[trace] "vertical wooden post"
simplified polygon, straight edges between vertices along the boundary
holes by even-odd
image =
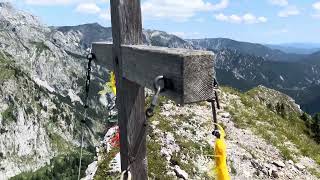
[[[142,26],[141,13],[140,0],[111,0],[111,15],[113,39],[113,56],[114,70],[116,75],[117,93],[117,103],[120,132],[120,141],[121,167],[122,171],[126,170],[130,163],[130,157],[134,156],[133,151],[136,142],[142,141],[141,147],[135,161],[130,166],[130,170],[133,180],[143,180],[147,179],[146,143],[146,139],[137,140],[137,137],[141,130],[145,121],[145,115],[144,110],[145,102],[144,87],[141,86],[122,77],[123,72],[122,65],[127,60],[122,58],[121,45],[129,45],[142,44],[143,40],[142,35]]]

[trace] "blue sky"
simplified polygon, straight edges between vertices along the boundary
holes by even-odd
[[[144,28],[161,30],[178,35],[184,38],[201,38],[220,37],[231,38],[237,40],[261,43],[280,43],[297,42],[320,43],[320,0],[141,0],[143,15],[143,24]],[[110,26],[109,0],[11,0],[14,6],[20,9],[31,12],[39,17],[46,25],[75,25],[79,24],[97,22],[105,26]]]

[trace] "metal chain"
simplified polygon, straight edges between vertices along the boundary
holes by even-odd
[[[214,97],[215,95],[214,99],[208,100],[208,102],[210,102],[212,107],[212,111],[214,126],[215,124],[215,130],[211,133],[218,138],[220,138],[220,134],[219,129],[217,123],[218,125],[217,113],[217,109],[220,109],[219,97],[218,96],[217,90],[219,89],[219,85],[217,80],[214,77],[214,84],[213,82],[214,88]]]
[[[78,175],[78,180],[80,180],[81,172],[82,159],[83,153],[84,135],[84,131],[83,126],[86,122],[87,118],[87,110],[89,107],[88,103],[89,97],[90,84],[91,78],[91,68],[92,60],[96,59],[95,58],[94,54],[90,53],[87,57],[88,61],[87,72],[86,77],[85,92],[84,114],[84,118],[81,122],[81,139],[80,156],[79,162]]]

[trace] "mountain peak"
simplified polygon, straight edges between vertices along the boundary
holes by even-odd
[[[10,3],[8,2],[0,2],[0,23],[4,23],[8,25],[12,25],[12,27],[19,27],[20,29],[24,27],[21,26],[38,27],[43,25],[37,17],[27,12],[18,10]],[[27,31],[25,32],[30,32],[28,31]]]
[[[13,9],[13,7],[11,3],[7,2],[0,2],[0,8]]]

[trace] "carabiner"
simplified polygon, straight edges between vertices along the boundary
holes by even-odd
[[[153,116],[154,114],[154,108],[158,105],[158,101],[160,93],[165,91],[165,79],[163,75],[159,76],[158,76],[154,79],[154,83],[153,83],[155,91],[156,91],[155,95],[154,95],[150,106],[146,111],[146,116],[149,118]],[[160,82],[163,81],[164,85],[164,87],[161,87]]]

